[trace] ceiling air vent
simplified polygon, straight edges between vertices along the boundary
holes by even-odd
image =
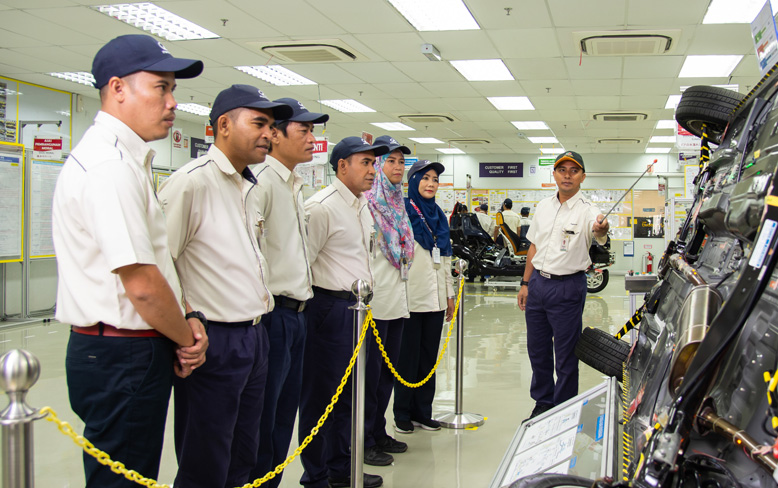
[[[611,122],[633,122],[645,120],[648,118],[648,115],[644,113],[636,113],[617,112],[613,113],[597,113],[593,115],[593,119],[598,121]]]
[[[642,139],[632,138],[605,138],[603,139],[598,139],[598,144],[606,144],[610,145],[617,144],[640,144]]]
[[[462,138],[464,139],[449,139],[448,142],[453,144],[462,145],[479,145],[490,144],[492,141],[485,139],[468,139]]]
[[[576,49],[584,54],[592,56],[633,56],[660,55],[667,54],[674,49],[677,40],[681,35],[681,30],[664,30],[660,31],[612,31],[590,32],[573,32]]]
[[[250,47],[260,51],[281,62],[296,63],[315,63],[363,61],[367,58],[340,40],[325,40],[309,41],[291,41],[280,44],[269,45],[261,42],[252,41],[245,43]]]
[[[453,122],[457,119],[453,115],[449,114],[406,114],[397,116],[403,121],[406,122],[422,124],[423,123],[448,123]]]

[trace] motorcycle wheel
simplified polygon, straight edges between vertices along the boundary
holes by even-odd
[[[586,270],[587,286],[587,291],[590,293],[597,293],[603,290],[607,286],[609,279],[609,274],[608,270],[602,270],[598,274],[594,269]]]

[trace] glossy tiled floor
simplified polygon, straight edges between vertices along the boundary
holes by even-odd
[[[394,435],[409,444],[408,452],[396,455],[394,465],[380,468],[366,466],[366,472],[383,475],[385,487],[487,487],[516,429],[534,406],[528,392],[531,375],[527,354],[524,316],[517,307],[514,288],[487,288],[479,284],[467,284],[465,288],[465,319],[464,410],[487,416],[485,424],[476,430],[460,431],[417,432],[411,435]],[[41,360],[41,378],[28,395],[29,404],[36,407],[50,405],[79,432],[84,427],[70,410],[65,382],[64,357],[69,328],[59,323],[37,323],[14,327],[0,322],[0,353],[15,348],[26,348]],[[36,486],[51,488],[83,486],[81,451],[49,422],[42,421],[35,423]],[[588,295],[583,324],[615,333],[630,315],[623,277],[612,276],[609,286],[598,295]],[[453,410],[455,377],[455,343],[453,339],[437,376],[436,412]],[[160,480],[171,484],[177,470],[172,441],[172,417],[168,423]],[[580,392],[592,387],[604,380],[601,374],[581,364]],[[287,469],[281,487],[297,486],[302,469],[297,459]],[[4,398],[0,406],[7,404]]]

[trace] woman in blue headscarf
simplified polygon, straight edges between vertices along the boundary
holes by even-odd
[[[414,164],[409,171],[408,196],[404,201],[414,235],[414,263],[409,272],[408,290],[410,317],[405,321],[397,370],[401,376],[410,382],[418,382],[428,374],[436,362],[441,334],[444,322],[452,319],[454,304],[454,292],[451,264],[452,251],[448,221],[442,209],[436,204],[435,199],[439,184],[439,176],[444,170],[443,164],[422,160]],[[432,418],[432,404],[435,392],[435,376],[421,387],[412,389],[396,382],[394,406],[395,430],[400,433],[412,433],[415,426],[427,430],[440,430],[440,424]]]

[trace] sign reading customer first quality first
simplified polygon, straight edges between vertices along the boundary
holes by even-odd
[[[479,165],[479,177],[523,177],[523,163],[520,162],[516,163],[494,162],[485,163],[481,162]]]

